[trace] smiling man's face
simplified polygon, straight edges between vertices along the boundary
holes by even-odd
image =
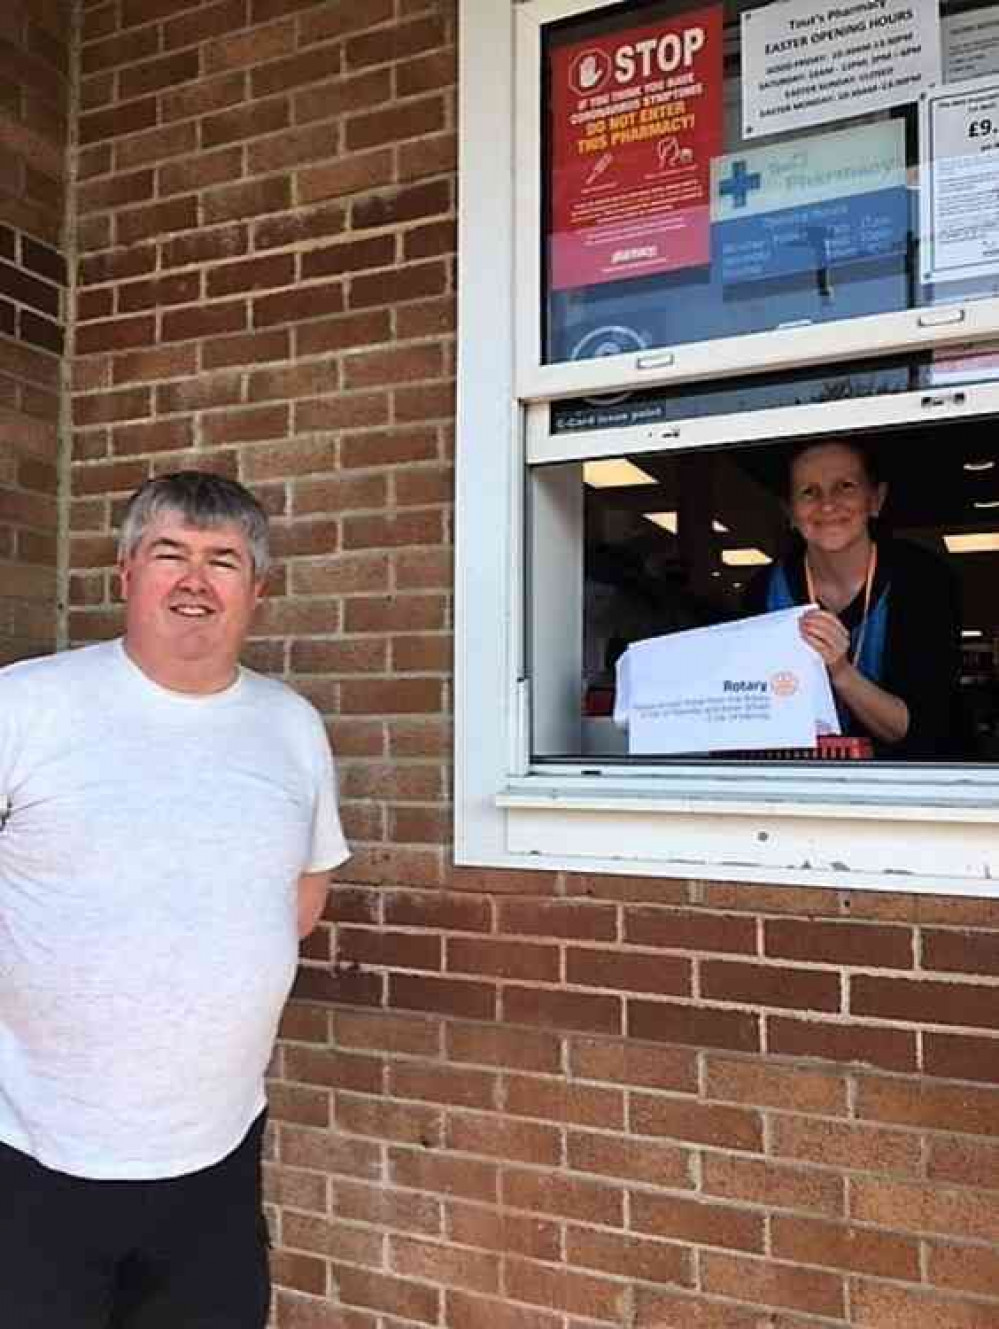
[[[247,539],[238,526],[227,524],[205,529],[188,526],[179,515],[164,514],[149,526],[132,556],[123,561],[120,568],[122,591],[126,604],[125,644],[129,655],[151,679],[172,690],[195,693],[220,692],[232,682],[261,591]]]

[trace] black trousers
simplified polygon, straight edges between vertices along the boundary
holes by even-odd
[[[174,1179],[147,1181],[91,1181],[48,1170],[24,1154],[0,1144],[0,1323],[7,1329],[265,1329],[270,1299],[267,1232],[261,1206],[261,1145],[265,1121],[261,1116],[235,1152],[212,1167]]]

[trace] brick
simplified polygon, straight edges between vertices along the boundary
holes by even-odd
[[[651,1057],[647,1048],[627,1041],[579,1037],[569,1041],[568,1061],[572,1078],[678,1092],[696,1093],[698,1086],[696,1055],[687,1049],[657,1049]]]
[[[777,1055],[802,1056],[866,1065],[894,1071],[916,1070],[916,1034],[904,1030],[858,1023],[854,1021],[839,1023],[798,1020],[787,1017],[769,1017],[767,1021],[767,1045],[770,1052]]]
[[[920,1138],[912,1132],[888,1130],[869,1126],[779,1114],[771,1119],[768,1152],[776,1158],[787,1158],[855,1171],[916,1176],[922,1171],[922,1146]]]
[[[165,124],[175,121],[196,119],[224,109],[243,100],[245,93],[245,79],[242,73],[224,73],[210,77],[204,77],[195,83],[164,91],[160,99],[161,122]]]
[[[446,1323],[449,1329],[480,1329],[484,1325],[489,1325],[491,1329],[562,1329],[563,1319],[550,1312],[514,1305],[507,1301],[490,1300],[464,1292],[449,1291],[446,1300]]]
[[[919,1279],[919,1243],[908,1237],[877,1231],[871,1228],[827,1222],[814,1218],[775,1215],[771,1220],[772,1254],[779,1259],[894,1279],[915,1281]]]
[[[766,954],[773,957],[860,967],[911,969],[913,965],[913,935],[910,929],[861,924],[779,919],[764,922],[764,949]]]
[[[440,1294],[435,1288],[422,1283],[390,1276],[383,1270],[365,1270],[337,1263],[332,1266],[340,1300],[348,1305],[361,1306],[395,1315],[407,1320],[428,1324],[439,1323],[438,1301]]]
[[[140,318],[124,319],[106,319],[99,323],[91,323],[85,327],[77,328],[76,341],[77,355],[93,355],[100,351],[124,351],[131,347],[148,346],[155,340],[155,319],[150,315],[144,315]]]
[[[504,1283],[507,1295],[510,1299],[585,1317],[591,1321],[595,1319],[605,1321],[615,1314],[619,1300],[620,1285],[609,1279],[564,1267],[549,1268],[539,1263],[509,1257],[504,1263]]]
[[[170,51],[178,47],[189,47],[213,37],[218,37],[235,32],[242,24],[247,10],[243,0],[217,0],[216,4],[206,3],[163,24],[163,47]]]
[[[418,1278],[449,1287],[463,1288],[486,1293],[499,1292],[500,1275],[500,1262],[498,1256],[447,1245],[393,1236],[389,1240],[389,1262],[393,1270],[405,1276]]]
[[[284,167],[290,167],[314,160],[323,160],[336,155],[338,143],[337,132],[334,126],[324,123],[320,123],[298,128],[290,128],[266,138],[255,140],[246,147],[247,172],[252,175],[263,174]]]
[[[409,229],[404,235],[403,258],[407,262],[440,255],[452,255],[457,253],[457,223],[449,220]]]
[[[934,970],[991,976],[999,976],[999,933],[925,929],[922,933],[922,967],[927,970]]]
[[[396,1104],[340,1092],[336,1099],[336,1117],[338,1128],[355,1136],[366,1136],[381,1144],[387,1141],[418,1144],[423,1148],[433,1148],[439,1146],[442,1136],[442,1115],[441,1110],[411,1103]]]
[[[209,74],[252,66],[284,56],[294,49],[295,39],[294,22],[283,22],[261,27],[254,26],[243,32],[228,32],[218,40],[207,42],[203,49],[204,71]],[[254,14],[251,21],[255,25],[265,21]]]
[[[344,307],[344,293],[342,283],[334,282],[309,286],[298,286],[284,292],[258,297],[253,301],[253,322],[256,327],[261,328],[280,323],[288,323],[342,312]]]
[[[343,1180],[339,1180],[331,1187],[333,1207],[338,1216],[348,1221],[361,1222],[396,1231],[413,1232],[436,1236],[442,1232],[442,1206],[440,1200],[435,1197]]]
[[[447,674],[451,671],[453,660],[453,641],[449,635],[437,636],[428,634],[420,636],[405,636],[392,638],[391,667],[394,673],[430,673]]]
[[[433,1057],[440,1051],[441,1035],[440,1022],[415,1015],[395,1015],[383,1011],[374,1015],[368,1011],[339,1011],[332,1017],[337,1046],[366,1051],[382,1051],[420,1057]]]
[[[193,234],[169,238],[161,245],[162,267],[167,268],[180,267],[236,257],[246,253],[248,248],[248,233],[245,225],[237,224],[208,230],[201,230]]]
[[[706,1060],[706,1091],[709,1098],[827,1116],[844,1116],[848,1111],[847,1080],[844,1074],[752,1059],[739,1059],[709,1054]]]
[[[701,1285],[705,1293],[730,1297],[764,1306],[784,1307],[818,1315],[840,1318],[844,1313],[844,1291],[842,1279],[836,1275],[766,1260],[754,1259],[716,1252],[704,1252],[701,1259]]]
[[[629,1108],[629,1129],[637,1135],[665,1137],[751,1152],[761,1152],[763,1148],[762,1119],[758,1112],[747,1109],[711,1105],[685,1098],[636,1093],[631,1096]]]
[[[567,947],[565,981],[572,985],[605,988],[621,991],[651,992],[677,996],[688,996],[692,994],[692,967],[689,961],[675,957],[665,957],[660,954],[603,950],[592,948]]]
[[[444,537],[444,526],[441,513],[434,511],[405,511],[380,515],[348,516],[344,518],[343,527],[344,547],[348,549],[379,548],[426,544],[440,544]]]
[[[446,1056],[451,1061],[541,1072],[554,1073],[560,1068],[560,1041],[553,1033],[542,1031],[485,1026],[469,1027],[453,1023],[445,1028]]]
[[[381,589],[388,585],[389,563],[386,555],[376,554],[338,555],[325,558],[321,563],[304,565],[298,564],[291,569],[291,588],[294,595],[326,595],[347,594]]]
[[[369,274],[352,276],[350,280],[349,307],[354,310],[380,306],[391,306],[405,301],[440,295],[447,289],[448,277],[446,265],[438,259],[419,263],[400,265],[387,272],[374,272]],[[404,398],[408,408],[406,414],[399,417],[408,419],[423,418],[429,413],[424,406],[422,416],[417,409],[419,402],[432,400],[426,388],[419,393]],[[453,414],[453,401],[451,412],[441,410],[438,414]]]
[[[324,1175],[267,1164],[264,1169],[265,1187],[265,1196],[273,1204],[286,1205],[292,1208],[324,1214],[327,1209],[327,1181]]]
[[[242,388],[238,375],[230,374],[211,373],[197,374],[192,371],[191,377],[160,385],[156,389],[156,409],[158,414],[198,411],[237,404],[241,401]],[[162,348],[160,354],[164,350],[173,349],[188,354],[196,360],[199,348],[194,343],[173,348]]]
[[[325,1296],[327,1291],[327,1267],[323,1260],[306,1255],[278,1250],[271,1254],[271,1270],[274,1281],[282,1287],[294,1289],[316,1296]]]
[[[360,388],[384,384],[391,385],[398,382],[440,378],[445,371],[441,347],[435,344],[424,344],[389,350],[377,350],[346,356],[343,364],[345,384],[348,388]]]
[[[705,1152],[702,1164],[702,1187],[704,1195],[740,1201],[772,1210],[798,1211],[830,1218],[845,1217],[845,1184],[843,1179],[832,1172],[814,1168],[790,1166],[756,1158],[712,1152]]]
[[[310,322],[296,329],[297,349],[301,356],[319,355],[329,352],[387,341],[391,336],[391,320],[388,311],[375,310],[357,314],[344,314]]]
[[[116,105],[112,108],[81,114],[79,121],[80,143],[85,146],[111,138],[115,138],[149,128],[156,124],[156,97],[147,97],[125,105]]]
[[[185,50],[137,63],[131,63],[118,74],[118,97],[123,100],[130,100],[196,79],[200,73],[199,53],[195,50]]]
[[[211,268],[207,275],[207,293],[210,298],[239,292],[273,288],[286,285],[292,281],[294,276],[294,259],[290,254],[231,263]]]
[[[466,981],[392,974],[389,983],[389,1004],[392,1008],[442,1013],[468,1019],[490,1020],[495,1018],[496,992],[491,985]]]
[[[206,369],[215,369],[224,367],[255,364],[285,360],[289,357],[290,339],[287,330],[278,329],[265,332],[255,332],[244,335],[212,339],[202,349],[203,364]]]
[[[113,450],[116,456],[122,456],[176,450],[193,446],[193,427],[189,420],[176,419],[121,426],[113,430]]]
[[[396,246],[395,237],[391,235],[380,235],[374,237],[344,240],[336,244],[309,251],[302,256],[302,278],[306,280],[318,277],[388,267],[396,261]]]
[[[566,1136],[566,1161],[573,1172],[592,1173],[611,1178],[636,1181],[671,1190],[686,1190],[694,1187],[694,1151],[679,1146],[665,1145],[645,1140],[573,1129]]]
[[[607,1184],[551,1172],[519,1169],[512,1167],[504,1170],[502,1177],[502,1203],[512,1208],[599,1224],[606,1227],[623,1227],[624,1195],[620,1189]]]
[[[291,669],[295,673],[324,673],[334,675],[349,673],[384,673],[389,659],[385,642],[342,640],[327,642],[317,642],[309,641],[292,643]]]
[[[453,1112],[447,1115],[446,1144],[448,1148],[462,1153],[539,1166],[557,1167],[561,1160],[561,1134],[557,1128],[536,1122],[512,1120],[504,1116]]]
[[[343,75],[332,81],[310,86],[293,94],[294,121],[299,124],[307,124],[316,120],[329,120],[353,112],[370,109],[390,102],[392,95],[392,74],[388,68],[367,71],[351,76]]]
[[[82,53],[81,68],[83,74],[91,74],[100,69],[108,69],[118,65],[129,65],[154,53],[158,49],[159,33],[153,28],[143,28],[136,32],[122,32],[103,41],[93,41],[87,44]]]
[[[532,1215],[518,1215],[495,1207],[454,1202],[446,1205],[448,1231],[452,1240],[462,1245],[498,1251],[507,1255],[514,1254],[553,1262],[559,1258],[561,1243],[560,1227],[556,1222],[543,1220]]]
[[[753,1309],[737,1306],[727,1300],[712,1300],[700,1294],[694,1297],[639,1286],[634,1297],[636,1323],[646,1329],[724,1329],[814,1329],[814,1320],[784,1314],[767,1316],[761,1321],[759,1308]]]
[[[300,22],[300,41],[302,46],[341,37],[353,32],[387,22],[394,17],[394,6],[391,0],[368,0],[362,11],[350,6],[336,6],[331,9],[324,7],[317,10],[312,9],[302,15]]]
[[[702,1246],[727,1248],[751,1252],[762,1252],[764,1240],[764,1220],[762,1215],[733,1206],[695,1201],[680,1197],[637,1191],[630,1194],[631,1226],[639,1233],[669,1238]]]
[[[541,1080],[536,1077],[509,1075],[505,1081],[505,1107],[507,1112],[513,1115],[608,1129],[624,1129],[624,1097],[620,1090],[568,1083],[562,1079]]]
[[[451,212],[452,206],[451,183],[447,180],[439,180],[416,185],[410,185],[371,195],[355,201],[350,208],[350,224],[353,232],[372,228],[394,227]]]
[[[330,1125],[330,1109],[329,1094],[324,1091],[310,1090],[302,1087],[283,1084],[271,1081],[268,1093],[270,1117],[276,1123],[288,1123],[326,1128]]]
[[[289,177],[284,176],[272,176],[262,180],[220,187],[206,191],[201,198],[205,224],[209,225],[246,218],[252,218],[268,213],[286,210],[291,204],[291,190]]]
[[[60,305],[59,290],[48,282],[37,279],[12,264],[0,262],[0,292],[21,303],[30,305],[53,316],[58,316]]]
[[[498,905],[497,927],[500,932],[523,936],[530,935],[545,937],[599,941],[615,939],[617,930],[616,911],[610,906],[557,902],[514,900],[501,900]]]
[[[163,164],[157,171],[157,188],[161,196],[194,191],[240,179],[244,173],[242,148],[235,147]]]
[[[395,163],[393,154],[389,149],[381,148],[367,152],[352,152],[333,161],[297,171],[297,193],[300,203],[306,205],[330,198],[339,199],[390,184],[395,179]]]
[[[81,260],[78,270],[81,286],[90,286],[102,282],[117,282],[131,276],[140,276],[145,272],[151,272],[155,266],[155,245],[142,245],[130,250],[117,250],[107,254],[92,254]]]
[[[859,1329],[911,1329],[916,1325],[932,1325],[934,1329],[987,1329],[998,1322],[993,1306],[984,1306],[979,1302],[938,1297],[917,1291],[860,1280],[851,1291],[852,1319]]]
[[[841,1002],[839,975],[809,969],[760,965],[722,961],[703,961],[700,967],[700,989],[703,996],[715,1000],[830,1011],[839,1011]]]
[[[441,1103],[454,1106],[487,1110],[496,1106],[497,1094],[497,1077],[493,1072],[477,1070],[466,1067],[431,1065],[398,1062],[389,1065],[389,1093],[392,1098]]]
[[[688,1044],[704,1047],[721,1047],[732,1051],[755,1052],[760,1051],[760,1030],[758,1016],[703,1004],[689,1005],[636,1000],[628,1001],[627,1028],[630,1037],[660,1042]]]
[[[193,375],[197,366],[197,352],[194,346],[171,346],[150,348],[145,350],[127,353],[116,356],[113,363],[113,380],[115,384],[151,381]]]
[[[400,97],[412,96],[457,84],[458,75],[455,48],[444,49],[399,62],[395,72],[397,92]]]
[[[198,223],[197,199],[189,194],[161,203],[138,207],[116,214],[115,229],[117,244],[129,245],[154,236],[159,236],[169,232],[193,229]]]
[[[132,169],[161,162],[195,152],[198,147],[195,125],[190,124],[177,124],[164,126],[132,136],[115,147],[116,169]]]
[[[999,1252],[981,1247],[931,1242],[928,1246],[928,1281],[940,1288],[994,1297],[999,1287]]]
[[[384,929],[363,929],[341,926],[338,932],[338,952],[344,961],[366,965],[374,965],[404,969],[441,970],[442,941],[440,937],[427,935],[422,936]]]
[[[560,974],[560,957],[557,947],[540,945],[526,945],[520,942],[464,938],[448,938],[446,964],[449,972],[488,975],[497,978],[558,983]]]
[[[600,1033],[620,1033],[622,1025],[621,1001],[616,997],[510,985],[503,988],[501,997],[504,1022],[508,1023],[545,1026],[561,1030],[576,1030]]]
[[[418,429],[408,428],[388,431],[373,430],[362,433],[344,436],[341,448],[341,463],[346,468],[361,468],[433,460],[439,455],[438,431],[428,428]],[[452,582],[452,569],[450,554],[442,575],[439,569],[444,555],[435,551],[431,554],[411,554],[408,562],[399,561],[400,570],[422,570],[428,559],[432,560],[437,579],[434,584],[446,585],[450,589]],[[415,584],[414,577],[410,575],[408,584]],[[300,331],[300,338],[309,330],[304,329]]]
[[[856,975],[850,978],[850,1011],[855,1014],[922,1023],[977,1026],[999,1030],[999,987],[952,982],[919,981]]]
[[[81,215],[147,201],[153,197],[155,188],[155,176],[152,170],[146,170],[118,173],[114,176],[95,180],[80,186],[76,196]]]
[[[445,30],[443,17],[435,16],[397,23],[389,28],[352,37],[345,44],[346,65],[352,69],[383,62],[395,62],[424,51],[445,45]]]
[[[193,303],[200,298],[201,290],[200,273],[188,272],[157,278],[124,283],[117,288],[118,313],[126,314],[173,305]]]
[[[278,1158],[281,1164],[335,1176],[363,1177],[372,1180],[379,1180],[381,1175],[381,1149],[374,1143],[355,1138],[347,1138],[324,1131],[295,1127],[282,1126],[278,1133]]]
[[[923,1048],[924,1068],[926,1074],[954,1079],[975,1080],[999,1085],[999,1039],[965,1037],[926,1032],[923,1036]]]
[[[214,337],[243,330],[247,324],[247,312],[245,304],[240,301],[231,301],[223,303],[186,307],[168,311],[161,317],[162,341],[176,341]]]
[[[925,1184],[864,1176],[851,1178],[850,1189],[851,1213],[859,1222],[872,1223],[901,1232],[914,1233],[932,1232],[999,1245],[999,1209],[992,1196],[963,1189],[947,1189],[936,1183]]]
[[[388,1177],[393,1184],[417,1190],[481,1201],[496,1202],[498,1197],[499,1170],[495,1163],[458,1157],[444,1153],[393,1147],[388,1150]]]
[[[285,59],[271,61],[253,70],[251,74],[251,90],[253,98],[262,98],[330,78],[341,72],[340,50],[336,47],[326,47],[321,49],[303,51]]]

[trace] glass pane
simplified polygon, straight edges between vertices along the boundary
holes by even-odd
[[[548,495],[559,494],[557,523],[533,529],[531,576],[535,622],[545,625],[530,653],[536,759],[629,758],[628,734],[613,718],[618,661],[630,644],[816,599],[851,632],[845,656],[883,691],[904,702],[907,729],[889,740],[832,683],[843,734],[859,741],[843,748],[824,740],[808,749],[767,754],[779,759],[836,755],[883,761],[990,762],[999,759],[999,449],[994,418],[950,424],[912,425],[868,436],[666,452],[538,467],[531,472],[536,511],[544,508]],[[857,508],[836,469],[858,457],[872,496],[871,510]],[[857,556],[862,542],[877,550],[867,597]],[[863,641],[880,613],[878,660],[870,671]],[[693,756],[760,759],[760,753],[701,750]],[[812,476],[803,467],[818,460],[835,465]],[[833,598],[838,570],[843,572],[842,599]],[[779,572],[785,588],[773,598]]]
[[[935,7],[935,0],[877,7],[835,9],[806,0],[790,5],[659,3],[618,5],[545,28],[543,76],[544,180],[542,343],[547,364],[872,315],[999,294],[999,217],[993,204],[999,181],[999,31],[991,8]],[[920,123],[919,97],[930,92]]]

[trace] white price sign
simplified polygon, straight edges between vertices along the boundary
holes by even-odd
[[[936,283],[994,275],[999,271],[999,80],[991,78],[950,86],[925,98],[921,108],[920,136],[922,175],[920,198],[921,226],[920,248],[922,281]]]

